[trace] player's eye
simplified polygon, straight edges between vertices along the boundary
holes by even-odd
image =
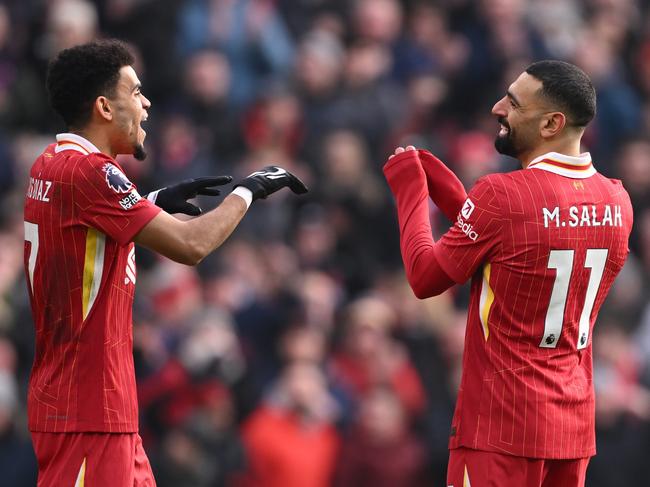
[[[509,99],[509,103],[512,108],[516,108],[516,106],[515,102],[511,99]]]

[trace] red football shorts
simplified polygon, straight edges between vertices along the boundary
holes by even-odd
[[[149,462],[142,445],[142,441],[138,433],[122,434],[100,433],[50,433],[32,432],[32,440],[38,464],[38,487],[155,487],[155,482]]]
[[[584,487],[589,458],[585,458],[565,460],[552,460],[521,457],[464,448],[450,449],[447,478],[447,486],[453,487]]]

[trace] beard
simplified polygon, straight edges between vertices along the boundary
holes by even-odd
[[[505,119],[499,119],[499,123],[507,127],[508,131],[505,135],[497,135],[494,141],[495,150],[501,154],[517,158],[521,151],[521,150],[516,140],[516,134],[512,128]]]
[[[147,154],[142,143],[137,143],[134,149],[133,156],[136,160],[141,161],[145,160],[147,156]]]

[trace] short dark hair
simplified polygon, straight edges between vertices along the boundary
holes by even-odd
[[[551,60],[544,60],[532,64],[526,68],[525,72],[542,82],[541,94],[565,114],[569,125],[584,127],[593,119],[596,113],[596,92],[589,77],[577,66],[563,61]]]
[[[76,46],[61,51],[49,64],[47,76],[47,89],[50,103],[53,109],[61,116],[68,127],[80,127],[86,124],[91,117],[93,104],[98,96],[114,97],[121,67],[134,65],[134,57],[124,42],[114,39],[107,39]]]

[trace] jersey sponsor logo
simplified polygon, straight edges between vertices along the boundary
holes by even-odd
[[[126,269],[125,267],[126,276],[124,279],[124,284],[128,286],[129,282],[135,285],[136,281],[136,275],[135,252],[135,248],[133,247],[130,251],[128,255]]]
[[[462,213],[463,218],[468,219],[471,215],[475,208],[475,204],[468,198],[467,198],[461,210],[461,215]]]
[[[542,207],[542,213],[545,229],[551,226],[560,227],[594,227],[607,226],[622,227],[622,211],[620,205],[583,205],[579,206],[571,206],[563,212],[557,206],[552,209]]]
[[[125,210],[128,210],[133,207],[136,203],[142,199],[140,195],[137,191],[138,190],[134,190],[119,201],[120,206]]]
[[[472,241],[476,241],[480,235],[475,231],[473,226],[467,222],[462,218],[461,213],[457,217],[457,222],[456,224],[462,232],[468,236]]]
[[[133,185],[118,167],[110,163],[106,163],[103,168],[106,174],[106,181],[109,187],[118,193],[126,193],[130,191]]]

